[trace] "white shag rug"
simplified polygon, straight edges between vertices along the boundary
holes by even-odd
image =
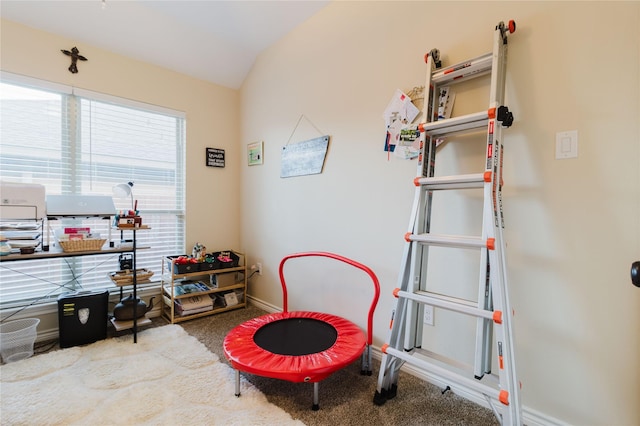
[[[267,401],[265,396],[242,378],[240,398],[235,396],[235,377],[233,369],[222,362],[201,343],[178,325],[168,325],[140,331],[135,345],[131,335],[103,340],[90,345],[59,350],[1,366],[0,371],[0,422],[4,425],[301,425],[283,410]]]

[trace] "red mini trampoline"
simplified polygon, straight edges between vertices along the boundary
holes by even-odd
[[[235,369],[236,378],[235,395],[240,397],[240,372],[295,382],[307,382],[314,383],[313,410],[319,409],[318,392],[320,381],[361,357],[362,363],[361,374],[371,375],[371,355],[373,314],[379,298],[379,281],[371,269],[364,265],[339,255],[325,252],[304,252],[286,256],[280,263],[279,273],[283,294],[283,312],[264,315],[241,324],[230,331],[224,341],[224,353]],[[360,269],[369,274],[374,286],[374,295],[368,314],[366,338],[362,330],[352,322],[341,317],[325,313],[302,311],[288,312],[287,290],[284,275],[284,264],[290,259],[311,256],[326,257],[340,261]]]

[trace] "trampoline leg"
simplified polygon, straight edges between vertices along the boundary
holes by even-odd
[[[371,349],[369,345],[366,345],[365,351],[363,353],[361,357],[361,375],[367,375],[371,376],[372,374],[372,354]]]
[[[236,369],[235,372],[235,396],[238,397],[241,395],[240,390],[240,371]]]
[[[315,382],[314,385],[314,390],[313,403],[312,410],[315,411],[319,410],[319,382]]]

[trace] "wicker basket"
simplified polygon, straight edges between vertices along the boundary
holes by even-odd
[[[60,246],[64,252],[94,251],[100,250],[106,241],[106,239],[82,239],[84,240],[79,240],[59,241]]]
[[[133,285],[133,275],[131,270],[122,270],[115,272],[109,273],[108,275],[115,285],[120,286]],[[136,282],[139,284],[143,282],[147,281],[155,274],[151,271],[146,269],[137,269],[136,278]]]

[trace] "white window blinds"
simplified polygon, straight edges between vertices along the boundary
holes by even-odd
[[[14,83],[3,74],[0,90],[1,109],[0,114],[0,179],[6,181],[44,184],[47,194],[95,194],[112,195],[113,185],[133,181],[133,193],[144,224],[151,226],[150,230],[137,232],[138,246],[148,247],[137,252],[137,267],[150,269],[160,276],[161,257],[184,251],[184,161],[185,119],[182,113],[114,97],[77,90],[63,90],[58,86],[40,88],[31,81]],[[75,290],[116,289],[107,277],[109,273],[119,269],[118,254],[31,261],[5,262],[0,263],[0,304],[3,309],[53,301],[62,293]],[[63,226],[87,226],[106,237],[111,225],[108,220],[90,219],[66,219],[50,221],[52,229]],[[113,198],[117,209],[131,209],[131,198]],[[113,239],[120,240],[119,231],[111,230]],[[124,232],[123,239],[131,238]]]

